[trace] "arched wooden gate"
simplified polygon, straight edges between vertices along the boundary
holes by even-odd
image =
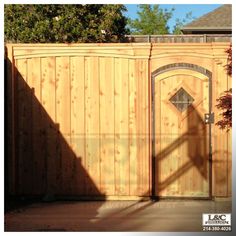
[[[152,125],[153,129],[152,140],[152,184],[153,186],[152,195],[160,197],[201,197],[208,198],[212,196],[211,187],[212,183],[211,164],[212,155],[211,154],[211,123],[213,118],[212,109],[212,73],[208,70],[197,65],[185,63],[174,63],[159,68],[152,73]]]

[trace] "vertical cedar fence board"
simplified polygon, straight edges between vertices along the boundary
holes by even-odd
[[[96,197],[103,199],[130,199],[151,196],[152,190],[152,121],[151,80],[152,72],[163,66],[175,63],[188,63],[200,66],[212,72],[212,110],[215,114],[215,123],[220,119],[220,111],[216,109],[216,99],[227,89],[231,87],[231,78],[227,77],[224,67],[227,62],[227,55],[225,51],[230,43],[171,43],[131,43],[121,44],[6,44],[7,53],[5,78],[7,86],[7,134],[8,150],[6,159],[7,167],[7,186],[10,195],[19,195],[32,196],[50,194],[59,196]],[[213,124],[211,136],[212,150],[212,196],[231,196],[231,134],[222,131]]]

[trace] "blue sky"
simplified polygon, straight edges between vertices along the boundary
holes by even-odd
[[[161,8],[171,10],[169,9],[175,8],[172,19],[169,20],[168,24],[170,28],[170,30],[172,30],[175,23],[175,19],[180,18],[178,19],[183,19],[188,12],[192,12],[192,16],[196,18],[197,18],[217,8],[223,4],[160,4]],[[136,4],[125,4],[127,11],[125,14],[127,16],[133,19],[137,18],[138,5]]]

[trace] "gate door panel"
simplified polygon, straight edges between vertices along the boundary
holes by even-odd
[[[154,108],[154,114],[153,118],[154,130],[154,137],[155,179],[155,195],[162,197],[209,197],[209,125],[205,120],[205,116],[209,111],[209,78],[205,75],[201,73],[187,69],[176,69],[160,74],[154,78]]]

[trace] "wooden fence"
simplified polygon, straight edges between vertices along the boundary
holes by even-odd
[[[216,98],[230,86],[230,79],[226,75],[224,69],[227,57],[224,51],[229,43],[173,44],[170,48],[169,44],[129,44],[7,44],[7,78],[8,122],[8,178],[9,194],[14,195],[36,195],[51,194],[61,196],[98,196],[105,199],[132,199],[151,195],[152,187],[152,137],[151,76],[153,71],[162,66],[172,63],[183,62],[196,64],[213,72],[213,102],[212,107],[217,120],[221,117],[215,107]],[[213,157],[212,176],[212,196],[231,196],[231,157],[230,134],[220,130],[214,126],[212,130],[212,153]]]
[[[215,42],[232,42],[232,34],[189,34],[185,35],[181,34],[182,35],[128,35],[125,37],[127,42],[144,43],[203,43],[210,42],[208,43]]]

